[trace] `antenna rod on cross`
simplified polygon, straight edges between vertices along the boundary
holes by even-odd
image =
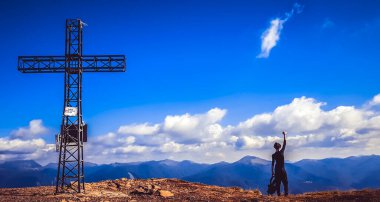
[[[64,101],[60,134],[55,138],[58,142],[57,149],[59,151],[57,177],[56,180],[56,193],[60,193],[73,191],[79,193],[85,191],[84,168],[84,157],[83,152],[84,142],[87,142],[87,125],[84,124],[82,114],[82,72],[125,72],[126,68],[126,60],[125,55],[83,55],[82,52],[82,30],[84,23],[79,19],[66,19],[66,25],[65,56],[18,56],[18,70],[23,73],[64,73]]]

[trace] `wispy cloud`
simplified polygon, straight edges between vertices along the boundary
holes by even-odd
[[[257,58],[268,58],[270,54],[271,49],[276,46],[278,41],[279,41],[281,32],[283,28],[284,23],[285,23],[295,14],[301,13],[303,10],[303,6],[297,3],[296,2],[290,12],[285,13],[284,17],[282,18],[276,18],[271,21],[270,26],[264,32],[261,37],[261,51],[259,55],[257,55]]]
[[[261,51],[257,58],[268,58],[270,53],[271,49],[276,46],[277,43],[280,38],[280,36],[283,26],[284,21],[278,18],[275,19],[271,21],[271,26],[262,34],[261,38],[262,42],[261,47]]]

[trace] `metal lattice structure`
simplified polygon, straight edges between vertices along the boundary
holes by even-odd
[[[57,149],[59,152],[59,158],[56,185],[56,193],[69,192],[82,192],[85,190],[84,181],[84,163],[83,152],[84,142],[87,141],[87,126],[84,124],[82,114],[82,72],[125,72],[126,66],[126,60],[124,55],[82,55],[82,30],[84,23],[79,19],[66,19],[66,26],[65,56],[18,56],[18,70],[23,73],[64,73],[64,103],[61,128],[59,136],[55,139],[60,140]]]

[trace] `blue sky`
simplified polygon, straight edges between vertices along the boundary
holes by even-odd
[[[228,111],[222,118],[209,122],[223,126],[223,131],[230,125],[236,127],[241,123],[263,113],[273,113],[278,106],[292,105],[294,98],[306,97],[306,103],[328,103],[319,107],[325,112],[336,109],[340,106],[351,106],[360,111],[379,93],[379,62],[380,4],[374,1],[200,1],[20,1],[0,1],[1,66],[0,83],[3,87],[0,102],[3,116],[0,120],[0,137],[7,140],[21,128],[28,128],[29,121],[41,119],[44,127],[48,128],[48,134],[39,137],[48,144],[59,127],[63,100],[63,74],[22,74],[16,70],[18,55],[64,55],[64,24],[66,18],[80,18],[88,25],[84,31],[84,54],[125,54],[127,58],[127,73],[89,73],[84,75],[83,94],[84,119],[89,124],[92,137],[101,137],[111,132],[116,133],[123,125],[163,124],[169,115],[203,115],[215,108]],[[267,58],[259,58],[263,37],[273,20],[284,20],[296,3],[302,7],[302,11],[295,13],[283,23],[276,42]],[[152,158],[186,158],[189,156],[145,155]],[[128,137],[133,136],[137,146],[147,146],[135,135],[128,133]],[[237,137],[261,137],[265,136],[252,132]],[[172,137],[165,137],[177,144],[188,145]],[[255,150],[236,151],[236,157]],[[298,134],[310,135],[311,131],[295,130]],[[263,151],[257,155],[265,156]],[[205,159],[194,160],[209,161]]]

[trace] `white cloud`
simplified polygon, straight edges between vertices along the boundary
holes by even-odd
[[[263,33],[261,36],[261,51],[257,56],[257,58],[268,58],[271,50],[272,50],[272,48],[276,46],[280,38],[281,32],[283,28],[284,23],[285,23],[295,14],[293,13],[298,13],[302,12],[303,8],[302,6],[296,3],[293,6],[292,10],[289,12],[285,13],[285,17],[283,19],[279,18],[274,18],[276,19],[271,20],[270,25]]]
[[[194,117],[189,114],[186,114],[184,115],[168,116],[165,118],[164,127],[165,130],[175,132],[182,133],[194,130],[200,123],[199,121],[201,121],[196,117]]]
[[[176,142],[173,141],[166,143],[161,146],[160,150],[165,153],[176,153],[182,151],[182,149],[184,145],[182,144],[174,143]]]
[[[94,162],[109,162],[122,161],[119,159],[133,159],[140,160],[141,156],[137,155],[142,152],[148,156],[152,156],[156,158],[163,155],[163,158],[170,158],[172,154],[181,154],[188,155],[192,152],[206,152],[216,146],[224,147],[226,145],[222,140],[228,138],[224,133],[224,129],[219,123],[227,113],[226,109],[213,108],[205,113],[192,115],[188,113],[180,115],[170,115],[166,116],[162,123],[152,124],[147,123],[126,125],[120,127],[117,134],[112,132],[101,135],[89,140],[85,148],[87,156]],[[211,159],[211,156],[206,157]]]
[[[154,124],[147,123],[126,125],[119,128],[118,132],[111,132],[90,138],[84,147],[87,161],[98,163],[157,160],[161,159],[190,160],[202,162],[235,161],[245,155],[254,155],[266,159],[270,159],[274,142],[282,142],[281,130],[288,130],[287,160],[298,160],[304,158],[344,157],[354,155],[380,154],[380,109],[373,107],[338,106],[328,110],[323,109],[328,104],[312,98],[301,97],[293,99],[290,103],[279,106],[268,112],[255,115],[234,125],[222,125],[221,122],[228,111],[224,109],[215,108],[203,113],[196,114],[168,115],[161,122]],[[7,138],[0,138],[0,160],[13,159],[35,159],[39,161],[56,162],[56,155],[53,151],[54,145],[48,144],[41,138],[29,138],[34,134],[40,134],[42,122],[35,122],[28,127],[14,130],[24,134],[27,130],[29,139],[13,138],[14,132]],[[367,103],[377,103],[378,95]]]
[[[321,106],[325,105],[325,103],[318,102],[311,98],[302,97],[300,98],[296,98],[288,105],[277,107],[273,114],[273,118],[276,123],[275,128],[279,130],[285,129],[296,132],[305,131],[309,131],[317,129],[321,127],[323,121],[323,117],[324,113],[321,109]]]
[[[136,139],[134,136],[129,136],[125,138],[122,138],[118,139],[118,142],[129,144],[131,144],[135,143]]]
[[[55,161],[56,155],[54,155],[55,145],[51,144],[47,144],[42,138],[26,140],[20,139],[0,138],[0,161],[12,160],[27,159],[33,159],[39,161],[43,163],[47,163]]]
[[[110,148],[109,151],[111,151],[111,154],[123,154],[138,153],[136,154],[142,153],[147,150],[147,147],[143,146],[132,145],[128,145],[128,146],[114,148]],[[103,152],[108,152],[108,150],[103,150]]]
[[[292,8],[290,12],[285,13],[285,16],[284,20],[286,21],[290,19],[294,14],[298,14],[302,12],[304,8],[305,7],[297,3],[294,3]]]
[[[0,153],[8,153],[6,152],[13,153],[31,153],[38,149],[39,149],[45,146],[46,144],[44,140],[39,138],[39,139],[28,140],[14,139],[0,138]]]
[[[160,124],[150,125],[148,123],[144,123],[142,124],[137,124],[121,126],[118,130],[118,133],[123,134],[142,135],[151,135],[157,133],[160,127]]]
[[[170,115],[166,117],[163,126],[163,131],[177,141],[182,143],[189,142],[193,142],[202,141],[200,142],[211,141],[220,138],[223,131],[222,126],[218,122],[227,114],[227,110],[223,109],[215,108],[210,110],[205,114],[200,114],[192,115],[188,114],[180,115]]]
[[[321,147],[331,145],[341,146],[349,141],[353,138],[357,131],[374,126],[373,121],[377,116],[372,112],[362,109],[358,109],[352,106],[339,106],[329,111],[321,109],[327,103],[319,102],[311,98],[302,97],[300,98],[295,98],[290,104],[279,106],[271,113],[258,114],[230,129],[233,134],[239,137],[237,146],[240,148],[249,148],[258,147],[264,141],[267,143],[276,141],[272,137],[284,130],[290,131],[289,141],[294,145],[301,146],[306,146],[312,144],[317,144]]]
[[[371,107],[380,105],[380,94],[375,95],[372,99],[372,100],[369,101],[365,106],[367,107]]]
[[[235,133],[250,133],[258,135],[269,135],[278,134],[283,130],[291,131],[294,133],[302,133],[323,132],[325,133],[334,129],[350,129],[363,127],[368,123],[364,122],[371,116],[372,112],[367,111],[362,109],[358,109],[352,106],[339,106],[329,111],[326,111],[321,108],[327,103],[319,102],[312,98],[300,97],[302,98],[295,98],[290,104],[279,106],[271,113],[258,114],[247,120],[239,124],[235,129]]]
[[[39,119],[29,121],[29,126],[25,127],[21,127],[17,129],[12,131],[8,137],[0,138],[0,161],[12,160],[27,159],[33,159],[38,161],[42,163],[47,163],[56,161],[55,144],[49,144],[40,136],[50,133],[50,131],[47,127],[43,126],[43,122]]]
[[[259,148],[263,147],[265,143],[265,139],[263,137],[259,136],[246,136],[244,135],[237,139],[236,146],[239,148],[248,149]]]
[[[273,47],[275,47],[277,43],[280,38],[280,35],[283,27],[284,21],[278,18],[277,18],[273,20],[272,19],[270,27],[265,30],[261,37],[261,51],[257,58],[265,58],[269,57],[270,52]]]
[[[12,136],[10,137],[14,138],[27,139],[35,138],[41,135],[43,135],[49,133],[49,131],[43,124],[42,120],[38,119],[37,119],[29,122],[29,126],[27,127],[22,127],[18,129],[11,132]]]
[[[300,98],[295,98],[290,104],[277,107],[272,113],[265,113],[256,115],[249,119],[245,121],[240,123],[237,128],[243,132],[249,132],[260,135],[273,135],[274,133],[278,133],[285,129],[294,132],[307,131],[311,131],[320,128],[324,119],[325,112],[320,108],[326,103],[319,102],[311,98],[302,97]]]

